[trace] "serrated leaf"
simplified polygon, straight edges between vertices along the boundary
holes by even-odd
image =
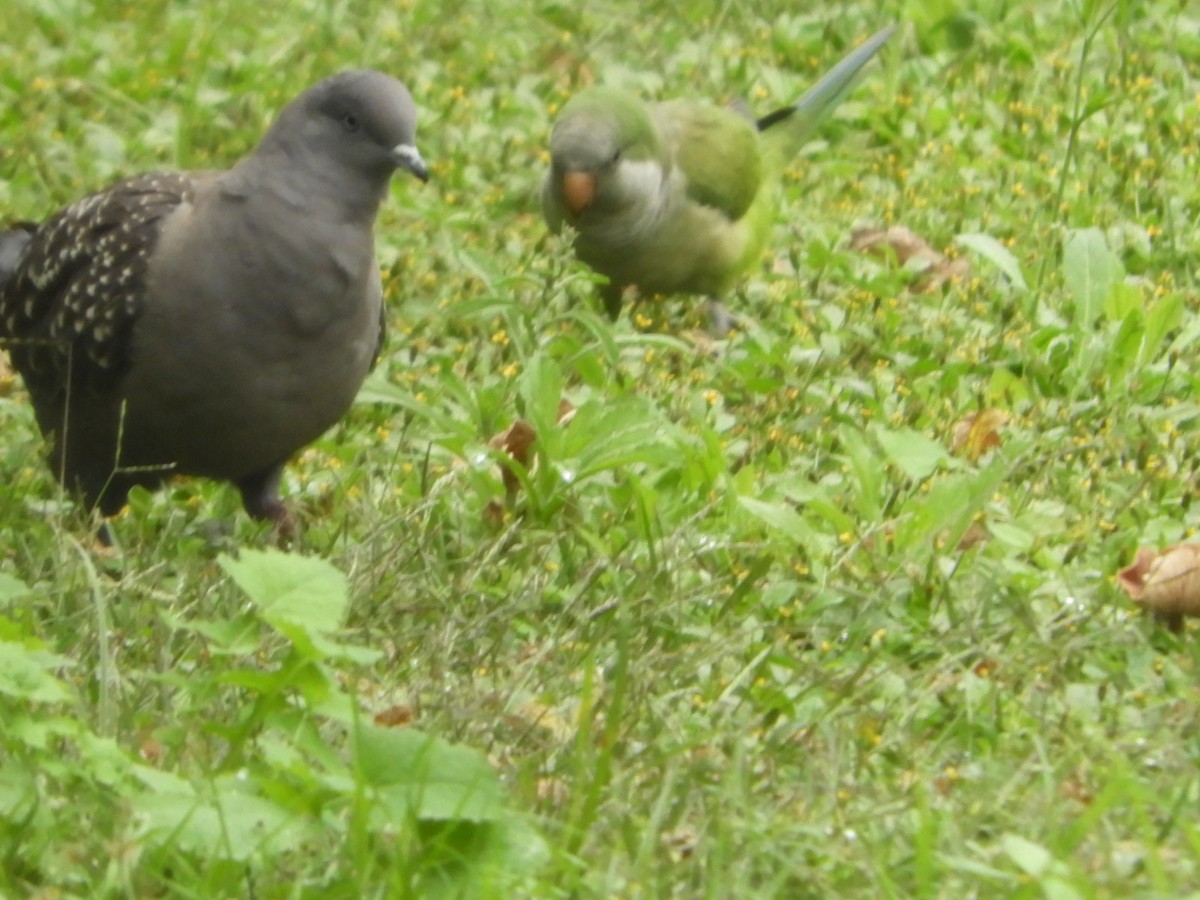
[[[134,765],[133,761],[126,751],[113,739],[101,737],[89,731],[83,731],[75,742],[81,758],[86,764],[89,778],[110,787],[119,787],[128,781]]]
[[[282,630],[295,626],[317,634],[334,632],[341,626],[348,606],[348,591],[345,575],[323,560],[271,550],[265,551],[242,549],[237,559],[226,555],[220,557],[219,564],[249,596],[266,622]]]
[[[62,682],[47,671],[66,661],[44,651],[31,650],[21,644],[13,642],[0,642],[0,693],[11,697],[39,703],[57,703],[69,700],[71,695]]]
[[[590,402],[578,408],[565,433],[563,443],[564,462],[574,460],[573,478],[577,480],[624,465],[639,463],[667,465],[680,462],[680,448],[673,429],[640,400],[606,403]]]
[[[188,620],[164,610],[159,617],[173,629],[193,631],[208,640],[208,652],[220,655],[236,655],[252,653],[259,647],[259,622],[251,616],[241,616],[218,621],[198,620]]]

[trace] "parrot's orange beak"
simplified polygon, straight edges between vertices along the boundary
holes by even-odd
[[[562,183],[564,200],[568,209],[574,217],[578,217],[593,201],[596,188],[596,176],[590,173],[579,171],[568,171],[563,174]]]

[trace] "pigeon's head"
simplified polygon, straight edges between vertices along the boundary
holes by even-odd
[[[572,219],[577,219],[591,209],[611,209],[621,203],[622,186],[641,164],[659,166],[663,162],[661,140],[645,106],[636,98],[617,89],[594,87],[578,93],[565,105],[552,130],[550,138],[551,171],[548,177],[547,190],[553,193]]]
[[[264,140],[264,145],[278,144],[291,156],[303,155],[315,160],[317,165],[356,171],[374,180],[386,180],[396,168],[403,168],[424,182],[428,179],[428,171],[415,143],[416,109],[407,87],[397,79],[375,70],[355,70],[338,74],[320,82],[303,93],[284,109]]]

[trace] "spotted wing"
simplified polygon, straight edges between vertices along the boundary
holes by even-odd
[[[142,310],[146,293],[148,262],[156,246],[163,219],[192,196],[192,181],[185,173],[146,174],[121,182],[71,204],[35,229],[23,248],[15,267],[0,287],[0,345],[7,346],[15,366],[34,395],[59,392],[69,385],[113,386],[127,368],[131,330]]]

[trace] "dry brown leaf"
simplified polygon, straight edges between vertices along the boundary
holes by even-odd
[[[99,535],[95,535],[91,543],[91,554],[99,560],[112,560],[120,558],[121,554],[119,546],[106,543],[101,539]],[[121,515],[126,511],[122,510],[117,516]]]
[[[674,831],[663,833],[660,838],[661,843],[675,862],[681,862],[692,857],[697,847],[699,838],[694,828],[684,825]]]
[[[1060,795],[1066,799],[1072,800],[1085,806],[1090,805],[1093,800],[1093,793],[1082,778],[1077,775],[1069,775],[1059,786]]]
[[[503,503],[497,499],[492,499],[485,505],[483,513],[484,523],[493,528],[499,528],[503,525],[506,518],[506,509]]]
[[[539,800],[555,806],[564,806],[570,797],[570,792],[566,784],[562,779],[553,777],[542,777],[536,781],[536,793]]]
[[[944,775],[939,775],[934,777],[933,782],[933,786],[939,794],[945,796],[950,794],[958,780]]]
[[[921,237],[906,227],[898,225],[886,228],[870,227],[855,228],[851,234],[850,249],[880,258],[887,258],[890,251],[902,266],[912,259],[922,260],[935,265],[944,260],[943,255],[936,251]]]
[[[400,727],[410,724],[415,718],[415,713],[412,707],[404,704],[396,704],[375,714],[374,723],[380,726],[389,728]]]
[[[988,408],[972,414],[955,425],[952,432],[951,448],[954,453],[963,453],[974,462],[989,450],[1001,446],[999,431],[1009,420],[1009,415],[1004,411],[992,408]]]
[[[530,461],[530,451],[536,440],[536,433],[532,426],[524,420],[519,419],[505,431],[493,437],[489,442],[489,447],[506,452],[510,457],[527,469]],[[506,465],[501,465],[502,477],[507,494],[515,493],[520,487],[519,479],[513,470]]]
[[[999,662],[992,658],[983,658],[976,663],[972,668],[973,673],[980,678],[989,678],[993,676],[999,668]]]
[[[536,727],[546,732],[559,741],[566,741],[575,735],[575,727],[553,707],[537,701],[530,700],[518,705],[507,714],[514,725],[522,727]]]
[[[1133,563],[1117,574],[1118,583],[1134,602],[1162,617],[1173,630],[1182,630],[1182,616],[1200,616],[1200,543],[1174,545],[1157,552],[1147,548],[1140,548]]]
[[[527,470],[530,469],[532,458],[531,451],[537,439],[536,431],[527,420],[518,419],[509,428],[489,439],[489,446],[494,449],[503,451]],[[577,409],[567,398],[562,398],[558,405],[555,423],[566,426],[574,417]],[[510,496],[520,489],[520,480],[510,467],[501,464],[501,474],[506,491]],[[494,519],[495,517],[485,510],[485,518]]]
[[[158,740],[152,736],[146,735],[142,739],[139,745],[138,752],[140,758],[151,765],[156,766],[160,764],[165,753],[164,745]]]
[[[970,262],[964,258],[949,258],[931,247],[926,241],[910,229],[900,224],[886,228],[862,227],[853,229],[849,246],[850,250],[885,259],[892,255],[902,267],[914,259],[924,264],[920,269],[919,275],[910,283],[909,290],[915,293],[931,293],[949,281],[956,279],[965,279],[970,273]]]
[[[979,521],[972,521],[963,534],[956,548],[960,551],[965,551],[973,547],[985,542],[990,538],[990,534],[984,524]]]
[[[712,333],[703,329],[686,329],[679,333],[679,337],[690,342],[697,356],[704,357],[714,357],[717,353],[717,342]]]
[[[909,286],[909,290],[914,293],[932,293],[939,289],[946,283],[957,280],[964,280],[970,275],[970,263],[966,258],[946,258],[939,262],[924,269],[920,274]]]

